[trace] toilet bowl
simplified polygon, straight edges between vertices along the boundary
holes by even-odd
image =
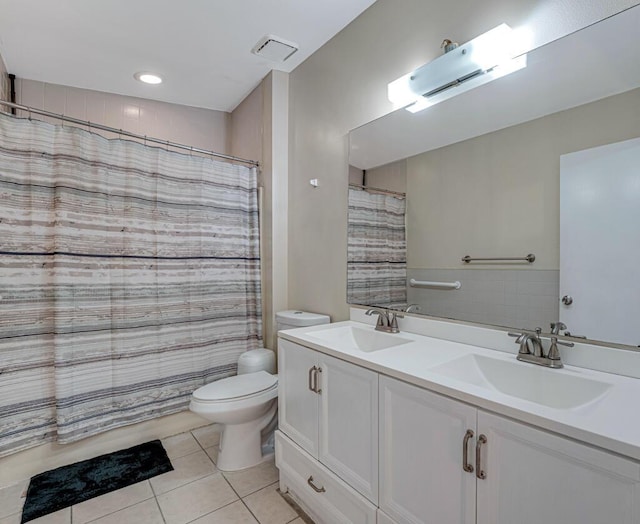
[[[269,445],[277,422],[277,410],[278,378],[276,374],[275,352],[267,349],[254,349],[241,354],[238,360],[238,375],[222,379],[203,386],[193,392],[189,408],[193,412],[221,426],[221,434],[216,465],[221,471],[233,471],[252,467],[273,455],[273,446]],[[297,311],[287,311],[276,314],[278,330],[318,324],[329,323],[329,316]]]
[[[222,428],[216,465],[221,471],[233,471],[247,468],[256,465],[266,458],[262,453],[262,430],[269,425],[276,415],[277,407],[277,375],[272,375],[265,371],[259,371],[252,373],[244,374],[226,378],[204,386],[194,391],[189,408],[193,412],[213,422],[220,424]]]

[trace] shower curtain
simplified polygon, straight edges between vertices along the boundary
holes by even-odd
[[[83,130],[0,115],[0,456],[51,440],[67,443],[117,427],[184,410],[194,388],[235,373],[238,354],[261,345],[261,305],[258,210],[256,170],[120,140],[109,140]]]
[[[372,193],[362,190],[349,188],[348,205],[348,250],[347,273],[347,301],[351,304],[359,304],[393,308],[405,306],[407,302],[406,277],[405,199],[386,194]]]

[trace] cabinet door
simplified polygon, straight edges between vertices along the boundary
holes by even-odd
[[[463,471],[463,440],[468,429],[475,430],[477,409],[400,381],[380,376],[380,508],[398,524],[445,524],[475,524],[476,473]],[[476,439],[470,439],[468,445],[469,452],[468,461],[474,463],[473,443]]]
[[[553,434],[491,414],[478,412],[478,433],[486,435],[487,441],[481,450],[481,460],[487,477],[477,483],[478,524],[601,524],[605,523],[636,524],[640,522],[640,464]]]
[[[280,338],[279,342],[278,357],[279,373],[278,377],[279,389],[279,428],[306,451],[316,458],[318,457],[318,399],[319,395],[310,389],[311,370],[317,365],[317,353],[304,347]]]
[[[378,490],[378,374],[352,364],[324,355],[319,355],[321,393],[320,398],[320,441],[319,458],[321,462],[372,502],[377,504]]]

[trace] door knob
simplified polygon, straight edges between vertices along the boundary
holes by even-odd
[[[573,299],[570,295],[566,295],[562,297],[562,303],[567,306],[571,305],[573,303]]]

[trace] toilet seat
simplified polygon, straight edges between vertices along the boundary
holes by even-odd
[[[199,402],[210,404],[247,399],[254,397],[273,390],[277,390],[278,377],[264,371],[258,371],[258,372],[234,376],[219,380],[201,387],[193,392],[193,399]]]

